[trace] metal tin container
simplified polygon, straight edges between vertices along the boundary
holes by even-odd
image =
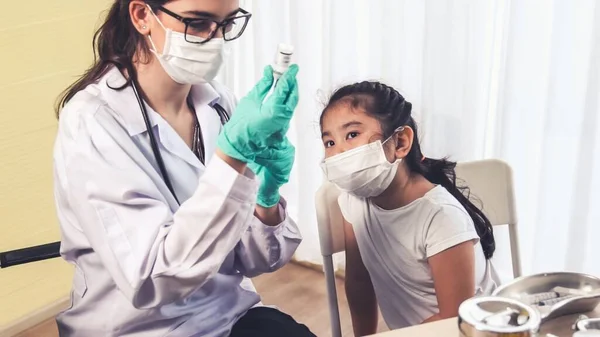
[[[600,318],[590,318],[584,315],[581,315],[576,321],[574,325],[573,326],[573,330],[580,331],[596,331],[599,335],[600,333]]]
[[[513,299],[494,297],[476,297],[463,302],[459,308],[458,326],[459,324],[460,337],[524,337],[537,336],[541,322],[541,318],[539,312],[530,306]]]

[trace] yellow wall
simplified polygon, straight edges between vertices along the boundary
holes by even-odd
[[[110,0],[32,0],[28,1],[3,1],[0,17],[0,230],[0,252],[59,240],[59,231],[54,209],[52,187],[52,149],[56,128],[53,107],[57,95],[71,82],[89,66],[92,59],[91,41],[94,29],[98,25],[101,14],[109,5]],[[59,258],[0,270],[0,327],[69,294],[71,268]]]

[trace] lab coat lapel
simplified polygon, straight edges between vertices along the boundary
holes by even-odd
[[[157,121],[158,133],[159,142],[165,150],[178,157],[196,168],[203,168],[204,166],[191,150],[185,142],[169,124],[157,113],[153,110],[148,111],[152,116],[151,118]]]
[[[115,88],[121,88],[126,82],[126,80],[117,68],[111,68],[104,77],[98,86],[109,107],[116,112],[126,128],[131,138],[147,131],[142,112],[131,85],[117,91]],[[151,117],[151,124],[154,128],[157,124],[157,118]],[[151,115],[150,110],[152,110],[148,105],[144,103],[149,115]]]
[[[205,157],[206,163],[211,158],[216,149],[216,140],[221,128],[221,125],[219,116],[212,106],[221,97],[210,83],[207,83],[192,86],[190,93],[194,107],[200,126],[205,149]],[[158,123],[159,136],[166,150],[179,157],[191,165],[197,168],[203,168],[204,166],[183,140],[169,124],[157,113],[152,111]]]

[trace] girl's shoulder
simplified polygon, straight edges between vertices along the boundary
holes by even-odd
[[[479,238],[472,219],[465,209],[456,198],[444,188],[439,186],[434,189],[426,196],[431,206],[431,211],[429,219],[424,227],[423,236],[427,257],[432,256],[459,243],[472,240],[477,242]]]
[[[358,224],[359,220],[364,218],[364,213],[366,209],[367,203],[367,199],[357,197],[349,193],[345,192],[341,192],[338,198],[338,204],[340,208],[342,215],[346,221],[354,225]]]
[[[440,185],[438,185],[431,190],[422,198],[426,205],[431,208],[434,213],[441,212],[447,212],[460,217],[465,216],[470,218],[466,210],[463,206],[447,189]]]

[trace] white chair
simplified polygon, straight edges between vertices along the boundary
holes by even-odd
[[[513,186],[512,171],[509,165],[499,160],[482,160],[470,162],[460,163],[456,167],[457,181],[458,186],[465,185],[469,187],[474,203],[478,206],[483,205],[483,210],[493,226],[508,225],[510,240],[512,264],[514,277],[521,277],[521,268],[518,241],[517,226],[517,218]],[[343,220],[337,201],[340,192],[333,184],[325,181],[316,194],[316,208],[321,250],[326,279],[332,333],[332,337],[341,337],[341,328],[333,262],[333,254],[345,251]]]
[[[513,273],[513,277],[517,278],[522,275],[518,238],[517,223],[518,223],[513,184],[513,177],[512,170],[508,164],[499,160],[491,159],[489,160],[484,160],[460,163],[456,166],[457,186],[465,185],[469,187],[473,203],[479,207],[483,207],[483,211],[493,226],[508,226],[509,231],[511,256]]]

